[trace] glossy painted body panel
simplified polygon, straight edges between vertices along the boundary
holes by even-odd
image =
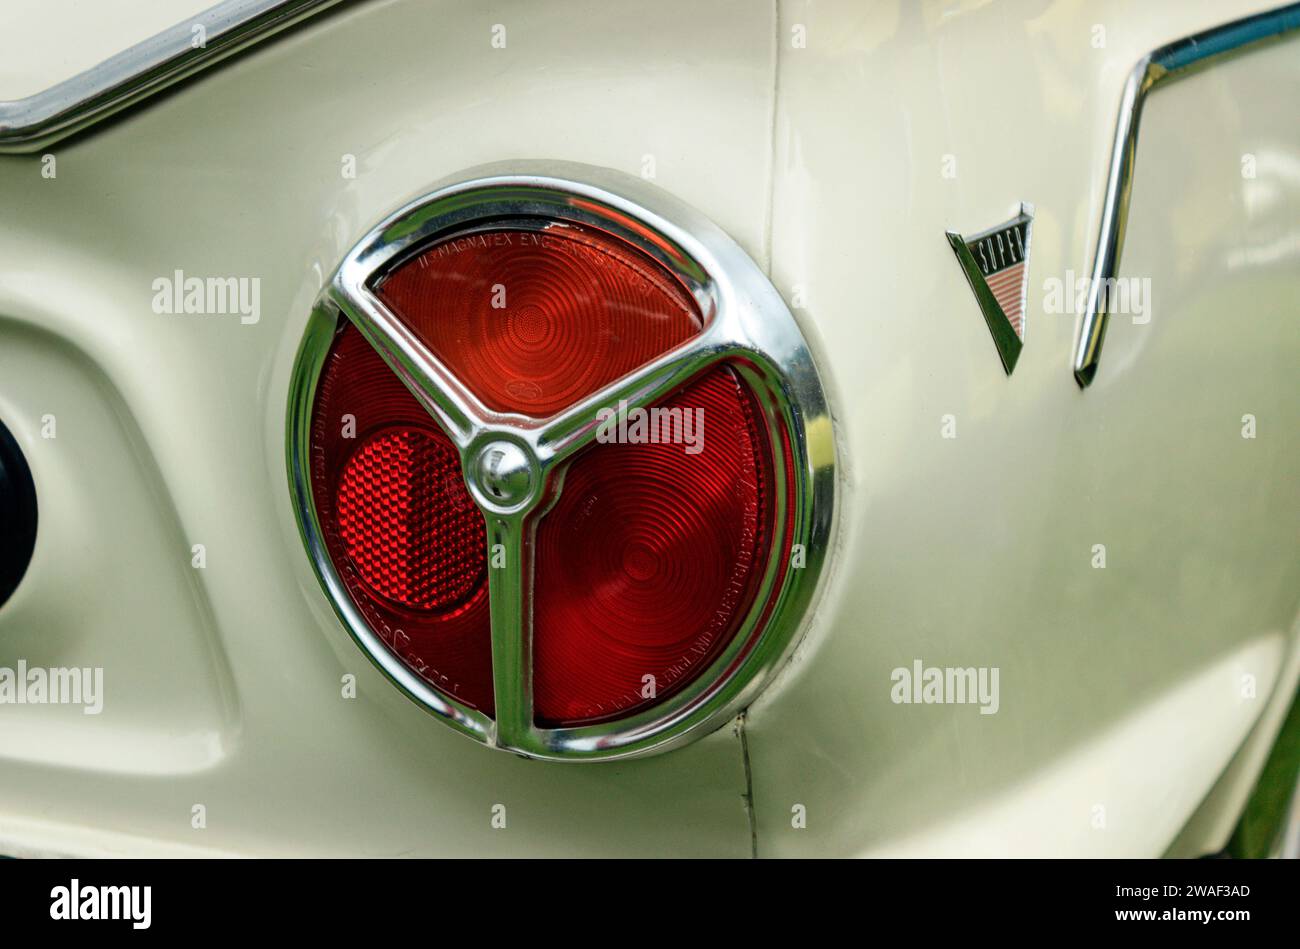
[[[1261,755],[1240,748],[1265,745],[1300,671],[1294,624],[1300,598],[1295,306],[1300,132],[1288,107],[1300,85],[1298,47],[1273,46],[1162,89],[1147,110],[1123,271],[1153,281],[1152,322],[1113,321],[1099,379],[1082,393],[1070,373],[1076,317],[1045,313],[1045,279],[1089,272],[1120,90],[1132,64],[1156,45],[1268,4],[1008,2],[537,4],[382,1],[354,4],[53,149],[58,177],[43,179],[41,155],[0,157],[0,412],[31,460],[44,518],[30,575],[0,614],[0,666],[28,660],[105,665],[106,710],[90,725],[69,715],[40,733],[0,708],[0,850],[8,852],[438,855],[701,854],[758,854],[1163,853],[1175,843],[1190,853],[1221,846]],[[771,274],[812,344],[834,411],[840,512],[824,592],[793,663],[748,712],[748,763],[732,726],[656,759],[577,766],[529,762],[479,747],[428,718],[367,664],[328,608],[295,531],[283,461],[289,372],[314,298],[349,246],[401,202],[480,165],[523,158],[574,161],[643,175],[716,221]],[[1022,200],[1036,205],[1024,353],[1008,378],[943,232],[974,233],[1007,218]],[[892,704],[889,673],[913,662],[1001,668],[1000,710]],[[153,313],[151,281],[175,272],[261,277],[260,321]],[[58,439],[40,438],[44,414],[58,415]],[[1242,414],[1258,418],[1258,438],[1241,439]],[[206,545],[207,568],[190,569],[193,543]],[[357,675],[358,698],[340,697],[345,674]],[[507,806],[507,828],[491,828],[493,805]],[[207,829],[190,826],[194,804],[207,807]],[[1106,569],[1091,567],[1095,543],[1107,546]],[[1241,177],[1245,153],[1256,156],[1257,178]],[[955,416],[956,439],[941,438],[943,415]],[[807,828],[790,826],[796,804],[807,808]],[[506,48],[492,48],[494,24],[506,26]],[[749,764],[756,825],[745,810]]]
[[[962,16],[939,17],[935,5],[898,5],[896,18],[855,16],[851,5],[782,6],[783,24],[806,17],[809,36],[834,34],[830,48],[782,51],[772,266],[777,287],[807,286],[807,319],[833,369],[838,438],[848,462],[838,577],[783,688],[771,689],[751,711],[749,735],[762,854],[1160,854],[1172,843],[1275,693],[1285,705],[1296,684],[1298,472],[1294,302],[1300,294],[1295,225],[1300,195],[1293,168],[1300,138],[1291,104],[1300,85],[1300,46],[1280,44],[1193,76],[1155,94],[1146,109],[1123,273],[1151,279],[1154,305],[1147,325],[1113,318],[1106,360],[1090,391],[1080,392],[1069,371],[1077,317],[1047,312],[1046,280],[1088,273],[1120,84],[1141,52],[1230,13],[1220,4],[1180,4],[1177,24],[1163,5],[964,4]],[[1002,221],[1021,199],[1037,205],[1025,347],[1013,377],[1007,378],[941,233]],[[893,704],[890,672],[919,658],[928,665],[1001,668],[1001,709],[985,717],[973,706]],[[1006,68],[1010,47],[1025,81],[992,85]],[[1270,430],[1251,441],[1240,435],[1248,412]],[[855,124],[822,103],[849,101],[861,110]],[[1259,157],[1258,179],[1242,178],[1244,153]],[[1094,23],[1107,24],[1107,48],[1090,47]],[[793,805],[807,808],[807,830],[790,826]],[[1094,569],[1095,544],[1106,545],[1106,569]],[[943,416],[951,414],[957,438],[942,438]],[[1254,676],[1256,698],[1243,697],[1243,675]]]
[[[211,6],[213,0],[8,0],[0,11],[0,101],[24,99],[90,68],[129,47]]]

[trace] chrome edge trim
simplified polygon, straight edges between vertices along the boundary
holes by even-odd
[[[618,759],[667,751],[709,733],[742,711],[775,676],[793,651],[809,621],[829,548],[836,488],[830,413],[811,353],[784,300],[745,251],[701,213],[639,179],[595,167],[559,162],[512,162],[431,192],[398,210],[359,241],[343,260],[314,307],[293,369],[288,409],[287,466],[298,526],[315,572],[345,628],[376,666],[415,701],[472,739],[531,758],[560,761]],[[595,440],[598,410],[626,399],[629,408],[652,401],[724,359],[745,378],[765,410],[774,453],[780,449],[780,426],[788,433],[794,475],[792,544],[804,545],[806,566],[787,569],[779,590],[776,585],[780,544],[767,564],[756,602],[731,643],[695,680],[662,703],[617,721],[572,728],[545,728],[533,722],[531,659],[532,542],[538,514],[554,499],[568,457]],[[389,652],[352,603],[325,550],[310,488],[310,424],[316,382],[340,319],[348,319],[361,331],[457,444],[466,472],[485,443],[507,438],[525,448],[540,477],[528,501],[506,508],[496,507],[466,478],[487,523],[486,543],[507,543],[508,567],[490,572],[495,720],[438,693]],[[399,323],[372,292],[374,282],[439,237],[471,230],[480,222],[511,223],[531,216],[598,226],[630,242],[672,271],[695,295],[706,323],[699,335],[547,420],[497,414],[487,409]],[[785,465],[776,464],[777,496],[786,497]],[[788,508],[782,500],[774,514],[780,531]]]
[[[1150,92],[1215,61],[1286,34],[1300,28],[1300,2],[1252,15],[1172,42],[1149,53],[1134,66],[1125,85],[1118,114],[1101,221],[1092,270],[1087,304],[1079,326],[1072,369],[1079,387],[1089,387],[1096,375],[1109,314],[1104,310],[1106,281],[1116,277],[1124,240],[1136,159],[1141,110]]]
[[[0,153],[28,153],[83,129],[194,74],[243,49],[343,1],[339,0],[227,0],[159,33],[54,86],[20,100],[0,101]],[[202,25],[206,39],[204,47],[192,47],[193,27]]]

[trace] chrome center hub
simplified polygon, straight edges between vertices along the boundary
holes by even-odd
[[[518,445],[512,441],[498,440],[485,445],[479,452],[473,468],[474,485],[482,497],[495,507],[506,509],[516,507],[527,500],[533,488],[533,467],[527,453]]]

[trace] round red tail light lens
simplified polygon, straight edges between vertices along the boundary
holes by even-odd
[[[612,758],[658,751],[706,733],[734,716],[780,668],[811,598],[829,535],[834,470],[830,420],[808,349],[783,301],[745,253],[711,223],[633,179],[621,181],[638,202],[602,189],[541,175],[492,178],[449,187],[397,212],[370,232],[342,261],[312,316],[291,387],[289,468],[303,537],[323,586],[348,632],[392,681],[437,717],[484,743],[543,759]]]

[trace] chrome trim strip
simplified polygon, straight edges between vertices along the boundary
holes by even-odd
[[[1084,389],[1095,379],[1109,314],[1105,311],[1105,286],[1116,277],[1125,234],[1135,166],[1141,110],[1150,92],[1226,56],[1237,53],[1300,28],[1300,3],[1294,3],[1247,17],[1184,38],[1154,50],[1136,63],[1125,85],[1119,108],[1107,186],[1086,308],[1080,322],[1072,369],[1079,386]]]
[[[830,414],[812,356],[786,303],[744,250],[703,215],[639,179],[594,167],[556,162],[511,162],[505,170],[481,169],[474,178],[441,188],[405,206],[367,234],[345,257],[316,304],[294,367],[288,408],[287,462],[299,528],[316,573],[344,626],[377,666],[409,696],[456,729],[488,745],[542,760],[622,759],[662,751],[702,736],[737,715],[771,679],[795,648],[814,600],[831,535],[836,485]],[[648,404],[723,359],[743,376],[763,407],[775,454],[787,434],[794,481],[788,510],[785,465],[775,457],[776,529],[784,534],[786,513],[792,517],[790,544],[804,547],[805,565],[787,568],[778,586],[784,542],[775,545],[752,609],[728,647],[690,684],[657,705],[615,721],[571,728],[547,728],[534,722],[532,691],[532,629],[533,535],[538,518],[561,490],[565,460],[595,439],[599,410],[625,400],[629,407]],[[500,505],[467,476],[468,490],[485,515],[488,544],[504,544],[507,566],[489,571],[496,721],[437,692],[388,651],[353,605],[324,547],[309,480],[310,426],[316,384],[340,318],[353,322],[455,441],[467,473],[487,445],[508,440],[522,449],[535,476],[527,498]],[[493,412],[481,403],[390,313],[373,290],[377,281],[438,238],[470,231],[486,223],[524,227],[529,219],[572,222],[613,233],[659,261],[696,297],[706,324],[698,336],[547,420]]]
[[[343,0],[227,0],[171,27],[50,88],[18,101],[0,101],[0,153],[30,152],[79,131],[218,62],[241,49],[261,41],[336,4]],[[205,46],[192,46],[195,26],[203,26]]]

